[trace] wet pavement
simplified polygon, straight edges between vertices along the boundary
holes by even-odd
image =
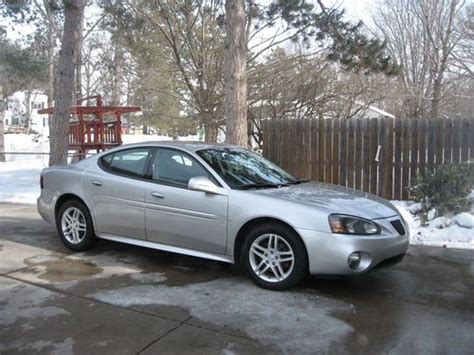
[[[474,251],[424,247],[410,247],[407,257],[401,264],[362,276],[326,279],[310,277],[299,288],[284,292],[274,292],[258,289],[235,266],[100,240],[94,249],[85,253],[72,253],[61,244],[53,227],[42,221],[33,206],[0,204],[0,353],[53,353],[120,354],[124,353],[171,354],[363,353],[418,354],[474,354]]]

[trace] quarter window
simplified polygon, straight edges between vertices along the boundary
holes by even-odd
[[[186,187],[191,178],[199,176],[204,176],[213,179],[205,169],[193,158],[185,153],[170,149],[158,149],[152,166],[152,179],[155,181],[166,184],[174,185],[182,187]]]
[[[136,148],[134,149],[129,149],[111,154],[105,156],[100,159],[100,163],[103,168],[111,172],[131,177],[143,177],[145,169],[148,155],[150,150],[149,148]]]

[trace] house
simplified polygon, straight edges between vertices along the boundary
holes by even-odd
[[[391,118],[395,119],[397,117],[396,116],[377,107],[373,105],[367,104],[363,102],[357,100],[355,103],[360,109],[361,110],[360,114],[355,117],[374,118]]]
[[[4,129],[6,133],[25,133],[28,125],[28,117],[30,121],[30,127],[32,131],[45,135],[49,135],[49,125],[47,116],[38,114],[38,110],[47,107],[48,97],[40,91],[34,91],[28,92],[18,91],[9,97],[4,117]]]

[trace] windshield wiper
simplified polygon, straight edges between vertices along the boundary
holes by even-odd
[[[263,188],[278,188],[286,186],[288,186],[288,184],[281,184],[263,183],[256,183],[254,184],[249,184],[243,185],[238,188],[241,190],[256,189]]]

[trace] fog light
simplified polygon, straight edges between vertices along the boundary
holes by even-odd
[[[353,270],[357,269],[359,265],[361,260],[361,256],[359,252],[355,252],[351,254],[350,254],[347,261],[350,268]]]

